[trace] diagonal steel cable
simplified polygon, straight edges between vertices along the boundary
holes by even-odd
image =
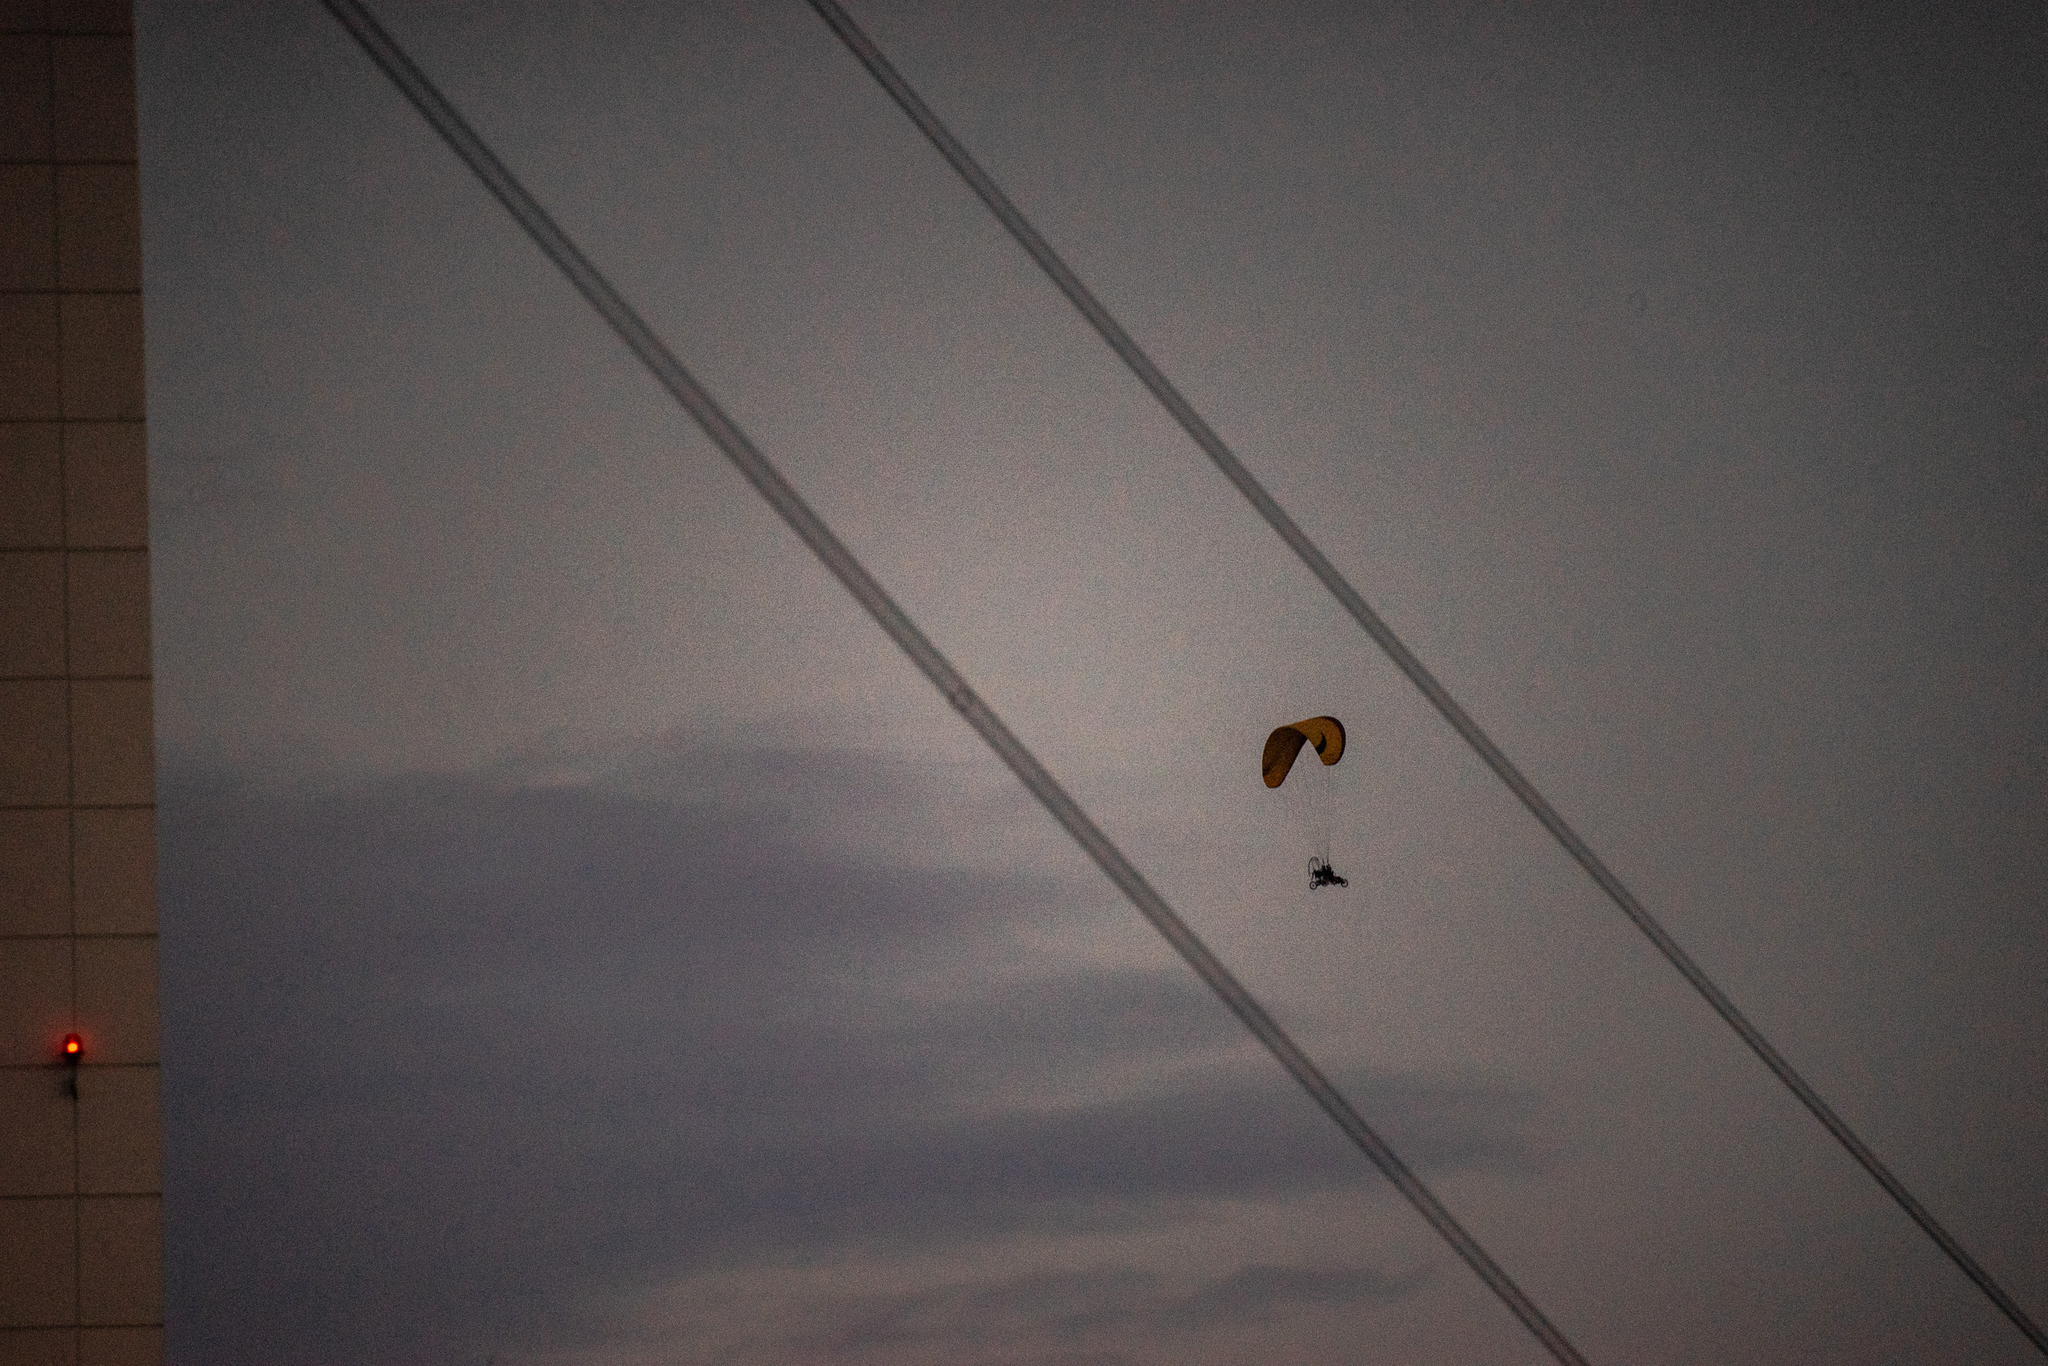
[[[523,229],[788,524],[1184,960],[1560,1363],[1586,1366],[1585,1359],[1364,1119],[1290,1036],[1189,927],[911,620],[553,220],[358,0],[321,1],[518,222]]]
[[[1738,1008],[1594,852],[1318,548],[1244,465],[835,0],[806,0],[1116,354],[1355,620],[1577,863],[1752,1051],[1886,1192],[2044,1356],[2048,1356],[2048,1335],[1970,1254]]]

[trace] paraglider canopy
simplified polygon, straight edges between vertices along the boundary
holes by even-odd
[[[1335,765],[1342,756],[1346,744],[1343,724],[1333,716],[1318,716],[1277,728],[1270,733],[1265,743],[1262,762],[1264,784],[1270,788],[1280,788],[1304,745],[1312,745],[1324,765]]]

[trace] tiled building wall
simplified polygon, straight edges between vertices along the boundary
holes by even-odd
[[[154,780],[134,51],[127,3],[0,0],[0,1366],[160,1362],[163,1353]],[[65,1036],[83,1041],[76,1066],[61,1061]]]

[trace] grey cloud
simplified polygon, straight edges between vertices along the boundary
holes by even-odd
[[[1263,1313],[1287,1306],[1338,1304],[1395,1299],[1413,1292],[1428,1276],[1424,1271],[1393,1274],[1369,1268],[1342,1266],[1301,1266],[1253,1264],[1245,1266],[1173,1306],[1174,1315],[1201,1321]]]
[[[1119,1311],[1126,1311],[1158,1298],[1155,1276],[1124,1267],[1104,1267],[1082,1272],[1039,1273],[1002,1282],[952,1284],[904,1294],[847,1298],[834,1307],[835,1325],[809,1346],[832,1355],[847,1354],[878,1348],[946,1340],[965,1347],[1014,1342],[1021,1337],[1049,1331],[1060,1337],[1073,1336]]]
[[[943,1345],[969,1349],[1049,1339],[1084,1348],[1108,1330],[1135,1327],[1151,1332],[1169,1332],[1269,1318],[1292,1309],[1385,1302],[1411,1294],[1427,1280],[1427,1271],[1393,1273],[1369,1267],[1250,1263],[1189,1291],[1176,1290],[1159,1275],[1126,1267],[1098,1267],[1083,1271],[1041,1273],[993,1282],[966,1282],[895,1295],[848,1298],[835,1307],[836,1325],[807,1346],[829,1355],[852,1355],[878,1348]]]
[[[1012,923],[1100,911],[1100,889],[1023,875],[872,866],[825,854],[833,787],[912,813],[931,799],[899,770],[829,753],[811,761],[749,760],[761,797],[742,815],[599,787],[524,789],[493,779],[410,778],[292,801],[251,797],[168,765],[163,802],[170,1274],[188,1337],[209,1361],[386,1358],[406,1343],[574,1333],[587,1296],[632,1280],[880,1240],[946,1241],[1014,1230],[1138,1229],[1200,1201],[1355,1187],[1378,1179],[1176,962],[1141,970],[1049,962],[1009,976],[958,981],[943,961],[989,961]],[[1363,1107],[1420,1168],[1541,1166],[1515,1133],[1532,1098],[1422,1078],[1345,1077]],[[1249,1268],[1176,1313],[1249,1312],[1260,1303],[1368,1292],[1372,1285]],[[1072,1314],[1149,1313],[1152,1293]]]

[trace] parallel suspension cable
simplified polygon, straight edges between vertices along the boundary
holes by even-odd
[[[1891,1197],[2031,1342],[2048,1357],[2048,1336],[1820,1096],[1624,885],[1324,555],[1080,279],[835,0],[807,1],[1110,347],[1353,618],[1568,853],[1752,1051]]]
[[[321,1],[570,281],[786,522],[1185,961],[1561,1364],[1587,1366],[1575,1348],[1363,1118],[1290,1036],[1187,925],[885,591],[529,193],[358,0]]]

